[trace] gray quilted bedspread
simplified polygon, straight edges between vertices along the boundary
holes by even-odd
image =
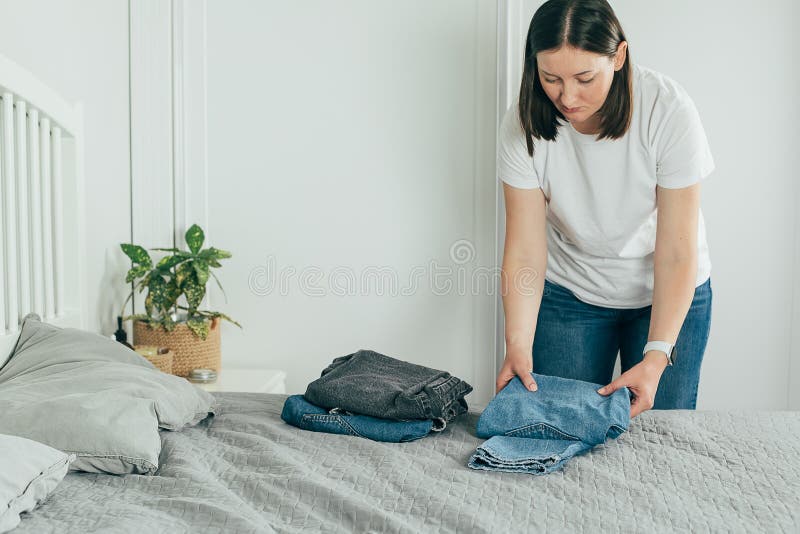
[[[220,409],[217,417],[180,432],[162,432],[161,467],[156,476],[69,474],[46,502],[30,514],[24,514],[18,532],[52,533],[119,532],[143,534],[153,532],[460,532],[676,532],[800,532],[800,411],[755,412],[649,411],[634,419],[628,432],[572,460],[560,471],[543,476],[470,470],[465,464],[482,440],[473,433],[478,414],[471,411],[441,433],[408,443],[379,443],[358,437],[309,432],[285,424],[279,416],[286,395],[219,393]]]

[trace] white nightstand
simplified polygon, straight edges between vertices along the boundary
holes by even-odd
[[[199,387],[207,391],[275,393],[286,393],[285,382],[286,374],[283,370],[248,368],[221,369],[215,382],[206,384],[194,383]]]

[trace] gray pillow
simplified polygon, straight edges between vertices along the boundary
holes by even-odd
[[[118,474],[132,473],[152,474],[157,470],[161,444],[159,429],[178,430],[186,425],[194,425],[214,411],[215,401],[213,396],[182,378],[160,372],[147,360],[126,346],[102,335],[71,328],[61,328],[42,322],[36,314],[29,314],[23,321],[19,338],[10,358],[0,370],[0,433],[22,436],[77,456],[71,466],[73,470]]]
[[[20,513],[30,512],[52,492],[66,474],[70,463],[75,457],[54,449],[43,444],[20,437],[0,434],[0,533],[6,532],[16,527],[20,521]]]

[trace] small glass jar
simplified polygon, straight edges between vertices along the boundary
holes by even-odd
[[[216,381],[217,377],[217,373],[212,369],[204,369],[200,368],[191,370],[187,378],[190,382],[197,383],[212,383]]]

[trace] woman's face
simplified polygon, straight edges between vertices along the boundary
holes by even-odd
[[[604,104],[612,83],[614,72],[623,67],[627,42],[621,41],[614,58],[586,51],[566,45],[555,51],[545,51],[537,53],[537,58],[540,82],[548,97],[570,123],[584,133],[596,133],[600,123],[598,118],[595,114]]]

